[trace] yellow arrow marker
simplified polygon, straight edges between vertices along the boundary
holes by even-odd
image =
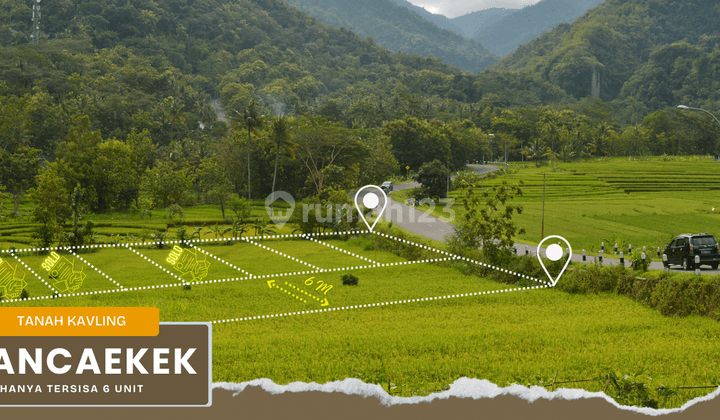
[[[285,282],[285,284],[298,292],[302,293],[314,299],[319,302],[321,302],[320,298],[317,297],[293,285],[287,282]]]
[[[288,290],[285,289],[279,286],[275,285],[275,287],[279,289],[289,295],[299,300],[304,303],[306,303],[308,302],[301,297],[294,294]]]
[[[309,293],[304,290],[297,287],[287,282],[284,282],[286,286],[288,286],[293,289],[310,297],[321,303],[321,306],[329,306],[329,302],[326,297],[322,300],[319,298]]]
[[[275,284],[275,280],[270,280],[266,282],[271,289],[274,287],[291,296],[303,302],[303,303],[307,303],[306,299],[305,301],[301,296],[296,295],[290,291],[283,288]],[[285,282],[286,286],[289,283]]]

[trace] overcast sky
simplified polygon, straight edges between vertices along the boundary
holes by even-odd
[[[506,8],[519,9],[525,6],[535,4],[541,0],[407,0],[411,3],[417,6],[422,7],[434,14],[441,14],[446,16],[452,18],[475,11],[496,7],[499,8]]]

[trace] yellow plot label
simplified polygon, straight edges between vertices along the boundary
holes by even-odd
[[[172,265],[177,271],[181,273],[180,277],[186,281],[197,281],[201,280],[207,276],[210,263],[206,259],[206,255],[194,249],[184,249],[176,245],[175,245],[172,250],[166,261]]]
[[[82,284],[87,275],[83,271],[83,266],[76,267],[75,260],[71,261],[65,257],[62,257],[55,252],[51,252],[50,256],[43,262],[42,267],[48,271],[53,286],[61,293],[72,292],[76,291]]]
[[[19,297],[22,291],[28,284],[24,281],[25,272],[19,269],[17,264],[13,266],[5,260],[0,259],[0,292],[4,299],[14,299]]]

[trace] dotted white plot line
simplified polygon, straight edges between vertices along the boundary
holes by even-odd
[[[541,283],[547,285],[551,285],[551,283],[536,278],[512,271],[463,257],[456,255],[431,247],[413,242],[378,232],[372,232],[378,235],[386,237],[386,238],[399,241],[425,249],[440,253],[446,255],[455,257],[471,263],[513,275],[529,280]]]
[[[323,269],[308,263],[286,254],[268,247],[264,245],[254,242],[247,238],[242,238],[247,242],[279,255],[305,265],[321,272],[323,271]]]
[[[255,276],[248,273],[249,277],[198,281],[189,283],[143,255],[129,246],[145,246],[158,243],[156,242],[144,242],[133,244],[108,244],[80,246],[84,249],[126,247],[180,281],[182,283],[145,286],[117,290],[75,293],[55,296],[65,297],[97,294],[171,287],[192,284],[205,284],[252,279],[258,279],[307,274],[382,267],[453,260],[461,259],[468,262],[473,263],[512,274],[547,285],[546,287],[552,287],[551,284],[531,277],[489,265],[410,241],[376,232],[375,233],[393,240],[397,240],[443,254],[449,257],[441,258],[380,264],[367,260],[376,265],[370,266],[359,266],[329,269],[322,269],[260,244],[251,241],[251,237],[238,238],[270,251],[308,266],[315,269],[315,271],[308,271]],[[336,235],[370,233],[370,231],[349,231],[347,232],[325,232],[309,234],[276,235],[273,239],[300,237],[313,240],[307,236],[327,236]],[[9,253],[31,271],[39,279],[53,290],[52,286],[48,284],[14,255],[12,251],[4,251]],[[226,239],[201,239],[186,242],[212,242]],[[23,299],[3,300],[0,303],[9,303]],[[163,241],[164,244],[181,243],[183,241]],[[59,250],[63,248],[57,247],[55,248],[43,248],[43,250]],[[202,250],[201,251],[221,261],[222,260]],[[36,251],[34,248],[21,251]]]
[[[408,261],[397,262],[391,263],[379,264],[378,267],[390,266],[405,265],[411,264],[422,263],[440,262],[459,259],[461,257],[454,256],[450,256],[452,257],[438,258],[422,260]]]
[[[518,288],[496,290],[461,294],[457,294],[425,298],[421,298],[401,300],[378,303],[329,308],[292,312],[280,313],[267,315],[251,316],[239,318],[233,318],[210,321],[214,324],[238,322],[261,319],[274,318],[317,313],[376,307],[419,302],[467,297],[519,291],[547,288],[552,287],[548,285],[533,286]]]
[[[255,277],[250,273],[238,267],[233,264],[226,261],[210,253],[209,253],[202,249],[197,247],[193,244],[187,243],[188,246],[197,250],[201,252],[207,256],[211,257],[224,264],[230,267],[243,273],[251,278]]]
[[[552,288],[552,284],[543,280],[508,270],[480,262],[463,257],[461,259],[474,264],[479,265],[510,274],[526,279],[544,284]]]
[[[144,255],[135,250],[128,245],[125,245],[127,249],[128,249],[134,253],[162,270],[168,274],[172,276],[181,281],[183,285],[187,285],[188,283],[183,279],[171,272],[155,262]],[[161,285],[161,287],[165,287],[165,285]]]
[[[308,236],[303,236],[307,239],[314,242],[347,254],[371,263],[377,265],[379,265],[379,263],[349,251],[343,249],[322,241],[315,239],[312,238]]]
[[[80,292],[51,296],[32,298],[27,299],[31,300],[49,298],[69,297],[122,292],[140,291],[161,288],[177,287],[187,285],[203,285],[217,283],[240,281],[254,279],[265,279],[303,275],[317,274],[323,272],[334,272],[385,267],[391,266],[406,265],[446,261],[458,258],[452,257],[450,258],[441,258],[422,260],[397,262],[374,265],[369,265],[327,269],[323,269],[261,275],[254,275],[246,277],[219,279],[189,282],[132,287],[112,290],[108,290],[87,292]],[[9,300],[1,300],[0,304],[22,301],[25,299],[17,298]]]
[[[386,237],[386,238],[402,242],[421,248],[442,254],[452,256],[453,254],[428,246],[420,244],[414,242],[389,235],[379,232],[371,232],[377,235]]]
[[[65,294],[51,295],[47,296],[29,297],[26,299],[18,298],[10,300],[4,301],[6,300],[1,301],[0,303],[9,303],[23,301],[50,299],[56,299],[69,297],[89,295],[104,294],[118,292],[128,291],[131,289],[115,289],[113,290],[106,290],[87,292],[80,292]]]
[[[179,240],[149,241],[121,244],[104,244],[84,245],[75,247],[78,249],[112,248],[117,248],[129,246],[134,247],[155,245],[156,246],[160,243],[167,245],[173,244],[210,242],[250,240],[268,240],[294,238],[303,237],[307,235],[314,236],[352,235],[359,234],[370,233],[370,230],[354,230],[352,231],[344,231],[322,232],[307,234],[301,233],[295,234],[272,235],[237,237],[239,238],[216,238],[196,239],[183,241]],[[67,249],[64,247],[27,248],[18,250],[0,250],[0,254],[8,254],[30,252],[57,251]]]
[[[108,280],[115,284],[115,285],[121,289],[125,289],[125,287],[124,287],[111,278],[106,274],[83,258],[73,252],[70,248],[66,248],[67,251],[75,257],[79,259],[87,265],[94,269],[94,270],[102,276],[103,276]]]
[[[59,290],[58,290],[53,286],[48,283],[41,277],[31,268],[26,264],[18,257],[13,253],[9,253],[24,267],[28,270],[38,279],[48,287],[49,289],[55,293],[59,293]]]

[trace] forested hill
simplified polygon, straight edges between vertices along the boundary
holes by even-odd
[[[24,109],[32,115],[24,133],[34,146],[52,155],[55,145],[65,138],[74,117],[87,116],[93,130],[98,130],[104,138],[125,139],[133,131],[149,130],[155,143],[167,145],[196,129],[200,120],[206,125],[215,119],[208,100],[220,97],[228,116],[235,116],[255,97],[274,114],[320,114],[350,126],[378,127],[384,122],[407,115],[429,118],[457,119],[469,105],[489,96],[488,102],[505,106],[537,105],[567,101],[567,97],[558,87],[526,76],[489,74],[472,75],[437,59],[388,51],[369,38],[363,40],[348,29],[331,27],[280,0],[43,0],[40,43],[36,45],[30,42],[32,11],[28,0],[6,0],[0,15],[0,103],[8,124],[15,124],[11,112]]]
[[[505,17],[493,24],[484,27],[479,33],[475,34],[472,38],[500,56],[504,56],[512,52],[520,45],[528,42],[542,34],[554,28],[561,23],[570,23],[590,9],[600,4],[605,0],[543,0],[533,5],[528,6]]]
[[[448,63],[467,71],[479,72],[499,58],[496,54],[487,49],[479,43],[439,27],[415,13],[389,0],[288,0],[289,3],[336,27],[346,27],[362,37],[372,36],[376,42],[394,52],[398,51],[425,56],[433,55]]]
[[[608,0],[570,24],[562,24],[552,31],[520,47],[513,53],[491,67],[498,71],[515,70],[538,76],[563,88],[566,92],[579,98],[591,95],[607,100],[618,99],[645,103],[652,110],[681,103],[718,109],[720,101],[720,4],[715,0]]]

